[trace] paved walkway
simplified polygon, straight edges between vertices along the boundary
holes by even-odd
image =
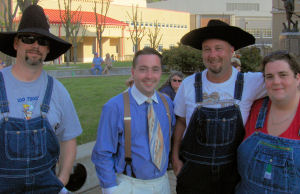
[[[169,170],[168,173],[169,179],[171,190],[171,194],[176,194],[176,178],[172,170]],[[97,187],[96,187],[88,191],[85,191],[84,194],[102,194],[101,189],[99,186]],[[84,193],[80,193],[78,194],[82,194]]]

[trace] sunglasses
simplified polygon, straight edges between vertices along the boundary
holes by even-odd
[[[182,80],[172,79],[173,82],[180,82],[178,83],[182,82]]]
[[[44,37],[40,37],[31,35],[19,35],[18,38],[22,40],[23,43],[28,44],[32,44],[37,41],[40,46],[49,46],[50,44],[49,40],[48,39]]]

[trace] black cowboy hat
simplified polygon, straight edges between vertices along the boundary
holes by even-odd
[[[224,22],[219,20],[210,20],[207,26],[206,27],[200,28],[193,30],[186,34],[181,38],[181,42],[182,44],[190,46],[197,49],[202,50],[202,42],[208,39],[220,39],[226,41],[231,44],[234,48],[236,50],[246,46],[251,45],[255,43],[255,38],[249,33],[245,31],[240,28],[233,26],[231,26]]]
[[[0,32],[0,51],[12,57],[16,57],[16,51],[13,46],[14,42],[14,38],[21,33],[31,33],[40,35],[48,38],[49,42],[50,40],[49,52],[45,60],[45,61],[49,61],[53,60],[57,58],[68,50],[71,46],[73,45],[65,41],[50,33],[49,29],[50,27],[48,21],[44,12],[43,8],[37,5],[31,5],[25,9],[18,28],[18,32]]]

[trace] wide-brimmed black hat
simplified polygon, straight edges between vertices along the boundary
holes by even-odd
[[[49,61],[53,60],[57,58],[68,50],[71,46],[73,45],[69,43],[50,33],[49,29],[50,27],[48,21],[44,12],[43,8],[37,5],[31,5],[25,9],[18,28],[18,32],[0,32],[0,51],[12,57],[16,57],[16,51],[13,46],[16,35],[20,33],[32,33],[40,35],[48,38],[50,42],[49,51],[45,61]]]
[[[190,46],[197,49],[202,50],[202,42],[208,39],[220,39],[226,41],[231,44],[234,48],[236,50],[255,43],[255,38],[249,33],[245,31],[240,28],[233,26],[231,26],[224,22],[219,20],[210,20],[207,26],[202,28],[200,28],[193,30],[186,34],[182,37],[181,42],[182,44]]]

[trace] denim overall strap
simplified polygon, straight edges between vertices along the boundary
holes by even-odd
[[[45,94],[41,107],[41,112],[48,113],[49,109],[49,106],[51,98],[53,86],[53,79],[52,77],[48,75],[48,82]]]
[[[198,72],[200,73],[196,73],[195,77],[195,81],[194,85],[195,89],[195,97],[196,103],[199,103],[203,101],[202,88],[202,72]]]
[[[237,77],[235,85],[234,99],[241,100],[242,95],[243,91],[244,79],[244,74],[240,72],[239,72],[237,76]]]
[[[195,74],[195,84],[194,82],[195,90],[195,95],[196,103],[202,102],[203,101],[202,88],[202,72]],[[244,74],[239,72],[237,76],[236,82],[235,84],[234,99],[241,100],[242,95],[243,91],[244,79]]]
[[[6,92],[3,76],[2,72],[0,72],[0,107],[1,113],[4,113],[9,112],[9,108],[8,103]]]
[[[261,107],[259,113],[256,124],[255,128],[257,129],[262,128],[263,128],[265,119],[267,114],[268,105],[269,99],[270,98],[266,97],[264,99]]]

